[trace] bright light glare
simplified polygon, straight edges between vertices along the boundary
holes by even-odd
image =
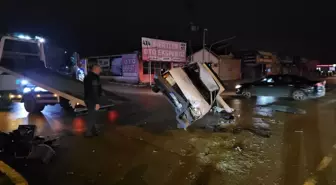
[[[23,93],[27,93],[31,92],[31,89],[27,87],[26,86],[23,90]]]
[[[26,35],[18,35],[18,38],[27,40],[31,40],[32,38],[30,36]]]
[[[41,37],[37,36],[35,36],[35,39],[42,43],[46,42],[45,41],[45,39]]]
[[[22,80],[21,83],[21,85],[27,85],[29,82],[26,80]]]
[[[241,85],[236,85],[235,88],[237,89],[241,88]]]
[[[38,42],[44,43],[45,41],[46,40],[42,38],[38,40],[40,41]]]
[[[33,91],[38,92],[46,92],[48,91],[40,87],[37,87],[33,89],[35,90]]]
[[[258,96],[257,99],[256,104],[259,105],[267,105],[275,102],[276,100],[276,98],[272,96]]]

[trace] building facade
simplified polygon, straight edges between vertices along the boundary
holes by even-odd
[[[148,38],[142,37],[141,42],[142,46],[142,50],[140,64],[140,72],[139,74],[141,83],[153,83],[154,75],[161,73],[174,67],[177,67],[185,65],[187,61],[186,58],[186,54],[187,44],[183,42],[168,41],[164,40]]]
[[[240,51],[239,54],[241,58],[242,64],[242,79],[246,79],[251,80],[258,79],[266,75],[273,74],[277,74],[279,70],[277,66],[277,61],[275,56],[273,53],[261,51],[253,50],[247,50],[245,51]]]
[[[97,64],[102,68],[102,72],[101,74],[102,78],[107,78],[118,82],[133,83],[139,83],[141,82],[140,77],[142,71],[140,71],[140,65],[139,54],[140,53],[136,52],[135,53],[123,54],[118,55],[100,56],[95,56],[86,58],[86,63],[88,67],[86,68],[91,68],[93,64]]]
[[[97,64],[103,69],[101,74],[102,78],[109,79],[119,82],[136,84],[139,83],[153,83],[155,74],[159,74],[174,67],[177,67],[185,65],[187,61],[186,58],[186,43],[146,38],[141,38],[142,48],[142,52],[137,52],[124,54],[103,56],[96,56],[88,57],[81,61],[87,66],[87,69],[90,69],[92,65]]]
[[[207,49],[202,49],[198,51],[189,56],[188,59],[192,62],[204,62],[210,65],[214,72],[218,75],[220,79],[224,81],[233,80],[239,80],[241,77],[241,60],[236,58],[231,54],[232,55],[218,55],[213,52],[211,52]]]

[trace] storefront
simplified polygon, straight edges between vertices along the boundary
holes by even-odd
[[[163,72],[172,68],[182,66],[186,64],[186,43],[170,41],[161,40],[148,38],[142,38],[142,56],[139,64],[140,68],[139,73],[140,81],[143,83],[152,83],[155,74]]]
[[[102,78],[104,78],[114,80],[118,82],[131,83],[139,83],[140,81],[140,76],[139,78],[140,73],[140,69],[139,54],[137,53],[131,53],[129,54],[102,56],[89,57],[85,59],[88,67],[86,68],[90,69],[94,64],[98,64],[102,68],[102,72],[101,74]]]
[[[182,66],[186,64],[186,43],[158,40],[156,39],[142,38],[142,53],[137,52],[126,54],[117,55],[101,56],[88,57],[81,63],[85,63],[87,65],[87,69],[90,69],[92,65],[97,64],[101,66],[102,70],[101,78],[110,79],[119,82],[130,83],[134,84],[139,83],[152,83],[155,74],[163,72],[172,68]]]
[[[324,76],[331,76],[336,75],[336,64],[322,64],[320,65],[316,65],[316,69],[319,73],[319,75]]]
[[[260,51],[246,51],[242,54],[241,58],[242,64],[242,78],[252,80],[260,78],[263,76],[271,74],[274,72],[274,67],[275,61],[273,56],[272,53]]]

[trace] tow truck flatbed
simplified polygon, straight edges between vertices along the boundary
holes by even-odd
[[[32,84],[53,93],[59,97],[58,99],[61,105],[61,99],[68,101],[67,103],[77,112],[82,110],[85,111],[84,105],[85,107],[84,96],[84,88],[82,82],[67,76],[61,74],[46,67],[45,60],[44,51],[42,45],[34,41],[28,41],[16,38],[10,37],[2,37],[0,44],[0,70],[19,78],[27,80]],[[9,52],[3,51],[4,45],[7,40],[12,40],[22,42],[27,42],[35,44],[38,44],[40,50],[40,54],[35,54],[15,52]],[[103,96],[100,104],[103,109],[114,106],[115,102],[125,100],[125,98],[119,96],[112,93],[108,93],[108,96]],[[23,99],[28,98],[32,101],[35,101],[36,96],[32,99],[28,95],[23,95]],[[77,110],[75,108],[79,105],[83,106]],[[24,103],[26,108],[26,102]]]

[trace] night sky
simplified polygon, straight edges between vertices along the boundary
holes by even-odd
[[[321,60],[324,63],[336,63],[334,59],[336,35],[335,19],[336,15],[333,4],[320,1],[294,1],[290,2],[282,1],[248,1],[198,0],[168,0],[164,1],[156,0],[87,1],[69,0],[47,1],[19,0],[0,0],[0,33],[17,32],[23,32],[31,34],[40,34],[46,37],[49,42],[73,51],[77,51],[83,56],[126,53],[141,49],[141,36],[168,40],[185,41],[191,40],[194,47],[201,47],[202,33],[192,32],[188,29],[190,21],[208,30],[207,39],[208,44],[234,35],[238,37],[232,42],[235,49],[261,49],[267,51],[279,52],[290,55],[298,55]]]

